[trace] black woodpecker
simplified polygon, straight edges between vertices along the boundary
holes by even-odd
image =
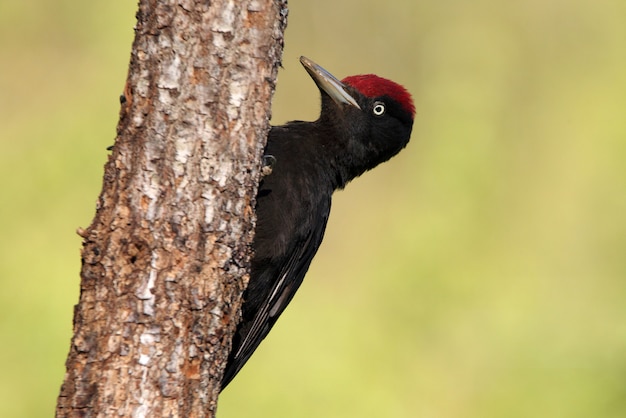
[[[242,319],[238,325],[222,383],[222,391],[239,371],[267,335],[298,289],[322,240],[330,211],[332,194],[335,190],[344,188],[348,182],[394,156],[408,144],[416,111],[410,94],[399,84],[372,74],[351,76],[340,81],[324,69],[306,57],[301,57],[300,61],[319,88],[321,95],[321,113],[315,122],[293,121],[281,126],[273,126],[269,133],[264,159],[269,166],[259,186],[256,209],[257,223],[253,247],[254,253],[249,284],[243,296]]]

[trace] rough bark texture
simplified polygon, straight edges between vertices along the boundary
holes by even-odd
[[[103,417],[122,416],[145,417],[207,417],[215,414],[221,376],[240,309],[240,296],[246,284],[254,219],[253,210],[262,151],[269,126],[270,103],[281,54],[286,17],[286,0],[222,0],[204,1],[142,0],[138,8],[136,32],[114,149],[105,168],[104,180],[95,218],[88,229],[79,231],[83,239],[80,301],[74,313],[74,334],[66,364],[67,370],[56,410],[58,417]]]

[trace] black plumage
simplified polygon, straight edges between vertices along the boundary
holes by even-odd
[[[232,380],[270,330],[298,289],[322,240],[330,211],[332,193],[354,178],[397,154],[409,141],[415,111],[410,94],[400,85],[374,75],[353,76],[340,81],[322,68],[306,58],[301,56],[301,62],[321,90],[322,102],[320,118],[313,122],[292,121],[282,126],[271,127],[265,152],[272,163],[270,174],[263,177],[259,187],[256,210],[257,222],[253,247],[254,253],[249,284],[243,296],[242,318],[233,340],[233,345],[223,379],[222,389]]]

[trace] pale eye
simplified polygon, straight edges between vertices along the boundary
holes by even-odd
[[[385,106],[383,102],[376,102],[374,105],[373,110],[372,110],[374,115],[376,116],[380,116],[384,114],[385,112]]]

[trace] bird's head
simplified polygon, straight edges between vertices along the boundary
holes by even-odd
[[[322,94],[322,108],[318,124],[333,131],[329,139],[338,143],[328,145],[342,148],[344,152],[340,153],[341,163],[351,170],[348,174],[350,179],[357,176],[394,156],[408,144],[416,111],[411,96],[405,88],[390,80],[372,74],[349,76],[340,81],[322,67],[305,57],[301,57],[300,61],[317,85]]]

